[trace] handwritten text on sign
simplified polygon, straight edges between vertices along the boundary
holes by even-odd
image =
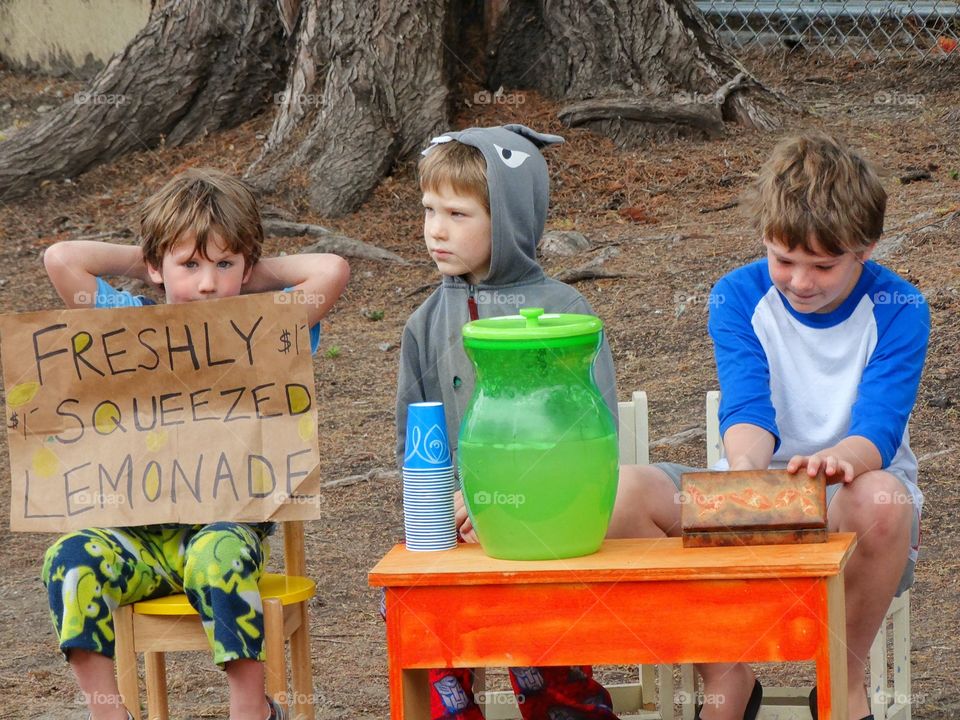
[[[138,525],[164,522],[198,523],[219,520],[261,521],[284,516],[281,508],[300,496],[305,480],[315,481],[318,453],[316,435],[317,420],[309,333],[303,308],[277,293],[196,303],[103,310],[65,310],[0,316],[6,411],[12,478],[11,530],[62,531],[84,527]]]

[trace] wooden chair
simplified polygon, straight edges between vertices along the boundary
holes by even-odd
[[[261,578],[260,587],[264,607],[266,692],[279,703],[292,709],[292,720],[313,720],[315,716],[307,604],[316,591],[315,582],[305,577],[303,521],[285,521],[283,525],[285,574],[266,574]],[[149,720],[168,720],[165,656],[167,652],[190,650],[210,651],[208,640],[197,615],[184,595],[180,594],[120,607],[114,611],[116,639],[116,667],[119,688],[126,706],[136,720],[141,720],[137,654],[144,653],[148,714]],[[290,641],[292,694],[288,695],[285,650],[285,640]]]

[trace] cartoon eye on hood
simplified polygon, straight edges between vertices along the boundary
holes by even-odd
[[[514,169],[520,167],[526,159],[530,157],[529,153],[502,147],[494,143],[497,155],[507,167]]]

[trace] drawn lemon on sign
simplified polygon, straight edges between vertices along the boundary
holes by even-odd
[[[60,466],[59,458],[52,450],[46,447],[42,447],[33,454],[32,461],[32,469],[35,474],[40,477],[52,477],[57,474]]]
[[[150,462],[143,477],[143,491],[146,498],[155,500],[159,495],[160,487],[160,472],[159,465],[155,462]]]
[[[286,387],[288,406],[291,414],[296,415],[304,412],[310,407],[311,401],[310,397],[306,389],[299,385],[289,385]]]
[[[18,408],[26,404],[32,400],[40,388],[39,382],[28,382],[16,385],[7,393],[7,405],[11,408]]]
[[[298,422],[298,433],[301,439],[305,441],[310,439],[314,435],[315,425],[312,416],[308,415],[303,415]]]
[[[146,446],[149,451],[154,452],[164,447],[168,441],[168,431],[150,431],[146,437]]]
[[[253,490],[253,494],[262,496],[273,491],[275,484],[272,477],[266,473],[261,462],[251,463],[250,469],[251,471],[251,485]]]
[[[93,339],[89,332],[81,331],[76,334],[73,339],[74,351],[76,355],[78,355],[86,350],[92,345]]]
[[[93,417],[96,430],[100,435],[108,435],[118,428],[121,417],[121,412],[118,406],[110,401],[103,401],[95,408]]]

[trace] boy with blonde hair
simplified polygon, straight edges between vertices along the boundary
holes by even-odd
[[[475,374],[463,348],[461,329],[465,323],[479,318],[517,314],[520,307],[543,307],[548,312],[593,314],[589,305],[577,290],[545,275],[536,258],[536,248],[544,229],[549,199],[548,169],[538,148],[563,141],[557,136],[541,134],[521,125],[455,131],[435,138],[418,167],[424,208],[424,237],[427,249],[443,278],[440,287],[410,316],[403,331],[397,402],[397,457],[402,459],[408,405],[413,402],[443,401],[452,451],[456,452],[460,424],[474,388]],[[608,692],[593,679],[590,667],[510,668],[511,680],[524,720],[609,720],[614,717]],[[430,671],[431,720],[483,720],[473,699],[471,670],[447,669]],[[607,404],[616,418],[616,387],[611,353],[605,339],[595,366],[595,378]],[[457,522],[460,534],[469,542],[477,539],[458,493]]]
[[[266,561],[266,537],[273,523],[218,522],[205,525],[168,524],[118,528],[94,528],[66,534],[47,550],[42,575],[59,644],[77,680],[93,720],[124,720],[130,716],[120,697],[114,672],[113,608],[133,602],[183,592],[201,617],[217,663],[225,670],[230,691],[230,720],[258,720],[283,718],[282,708],[264,693],[263,614],[257,583]],[[113,288],[102,276],[122,276],[160,285],[169,304],[236,296],[242,293],[287,290],[300,293],[309,320],[312,350],[319,344],[320,322],[343,291],[350,273],[345,261],[334,255],[315,254],[261,259],[263,232],[255,196],[245,183],[214,169],[190,169],[176,176],[146,202],[141,217],[141,246],[82,241],[54,243],[44,254],[45,270],[67,307],[127,307],[153,304],[152,300]]]
[[[929,335],[929,312],[921,292],[893,272],[869,259],[882,233],[887,196],[877,175],[861,156],[833,137],[813,132],[782,141],[762,168],[748,206],[767,256],[725,275],[712,289],[708,327],[714,346],[721,392],[720,429],[726,457],[716,469],[750,470],[772,467],[816,475],[820,470],[843,481],[827,488],[829,530],[857,533],[857,546],[845,569],[848,694],[845,698],[850,719],[872,720],[865,692],[865,660],[892,598],[912,585],[923,496],[917,485],[917,461],[909,445],[908,421],[915,402]],[[610,537],[649,537],[680,534],[679,478],[690,468],[666,463],[623,469]],[[756,718],[761,692],[748,665],[701,665],[707,703],[700,712],[703,720],[735,720]],[[816,718],[815,695],[810,706]]]

